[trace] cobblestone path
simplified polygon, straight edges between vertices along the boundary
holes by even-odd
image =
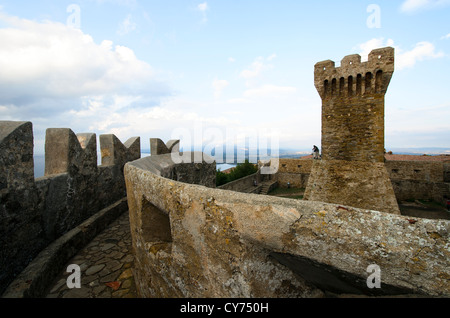
[[[133,257],[131,251],[132,246],[128,213],[127,211],[101,233],[72,259],[67,264],[66,268],[72,264],[80,266],[81,272],[81,288],[69,289],[67,285],[67,279],[73,272],[68,273],[64,270],[56,279],[46,298],[136,298],[136,290],[132,272],[133,262]]]

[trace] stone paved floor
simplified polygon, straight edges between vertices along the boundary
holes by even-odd
[[[55,280],[53,285],[47,295],[48,298],[136,298],[136,290],[132,272],[133,262],[133,257],[131,253],[131,238],[128,212],[126,212],[101,233],[71,260],[70,260],[65,268],[71,264],[75,264],[81,267],[81,289],[69,289],[67,285],[67,278],[73,273],[68,273],[64,270]]]

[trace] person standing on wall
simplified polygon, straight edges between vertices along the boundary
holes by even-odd
[[[319,149],[315,144],[313,147],[313,157],[315,160],[319,159],[320,150]]]

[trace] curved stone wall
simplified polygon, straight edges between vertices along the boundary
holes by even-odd
[[[413,219],[393,214],[359,209],[320,202],[295,200],[240,193],[176,181],[173,172],[177,165],[166,155],[145,158],[126,164],[125,171],[131,227],[135,257],[135,279],[142,297],[321,297],[330,293],[376,295],[415,294],[442,296],[450,296],[450,249],[449,238],[450,222],[445,220]],[[374,264],[379,267],[381,275],[381,288],[369,288],[367,282],[371,274],[367,269]],[[195,175],[202,174],[201,169],[208,169],[208,163],[198,164],[186,164]]]

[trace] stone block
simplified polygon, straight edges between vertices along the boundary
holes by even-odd
[[[4,189],[14,189],[19,190],[33,187],[34,182],[34,171],[33,148],[33,136],[32,123],[28,122],[20,122],[0,121],[0,191]]]
[[[115,165],[123,167],[124,164],[129,161],[133,161],[139,159],[141,156],[140,141],[140,137],[135,137],[128,140],[124,144],[114,135],[110,134],[108,135],[101,135],[100,138],[101,153],[102,159],[102,165],[106,166],[111,165]]]
[[[178,140],[169,140],[166,145],[161,139],[155,138],[151,138],[150,141],[151,151],[151,155],[154,156],[158,155],[169,154],[175,152],[175,153],[179,152],[180,146],[180,141]]]
[[[76,135],[71,129],[61,128],[52,128],[47,130],[46,134],[45,153],[45,174],[46,176],[64,173],[68,173],[71,175],[77,174],[79,172],[85,173],[94,172],[97,167],[97,159],[96,138],[96,134],[82,134]]]

